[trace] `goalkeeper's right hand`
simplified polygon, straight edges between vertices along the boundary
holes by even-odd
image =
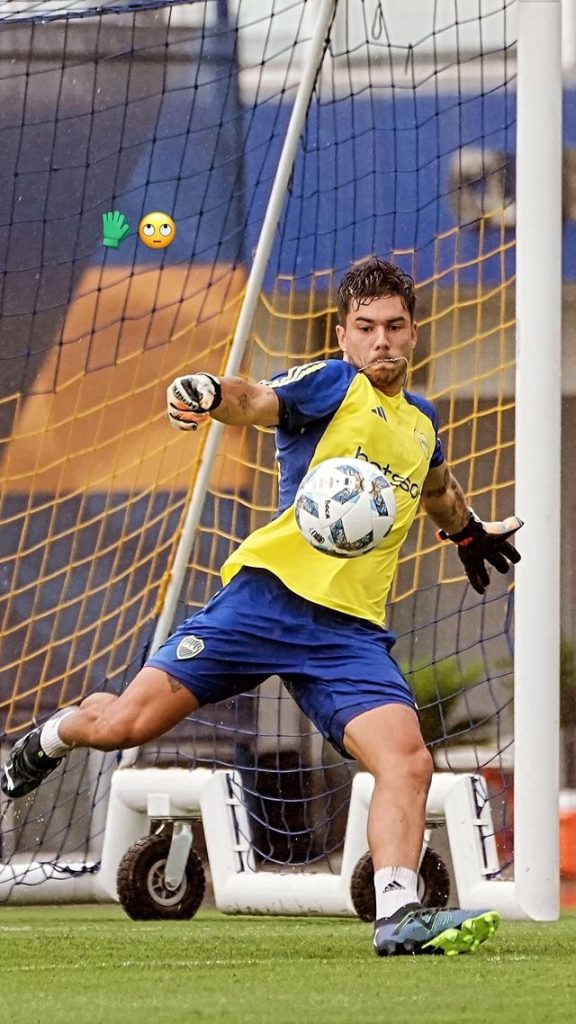
[[[178,430],[195,431],[199,425],[207,420],[211,412],[220,405],[222,398],[220,381],[212,375],[204,372],[178,377],[170,384],[167,390],[167,410],[170,423],[173,428]]]

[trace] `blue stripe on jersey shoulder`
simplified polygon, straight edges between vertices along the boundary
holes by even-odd
[[[306,424],[334,413],[342,402],[352,381],[358,372],[357,368],[339,359],[326,360],[295,366],[288,371],[276,375],[264,382],[276,391],[280,405],[280,425],[289,430],[297,429]]]
[[[296,384],[317,373],[321,372],[324,386],[343,381],[349,383],[358,372],[357,368],[339,358],[328,358],[328,359],[297,365],[289,369],[280,371],[261,382],[274,387],[284,387]]]

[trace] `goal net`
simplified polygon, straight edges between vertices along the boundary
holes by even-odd
[[[167,427],[165,385],[184,369],[223,372],[318,14],[319,0],[211,0],[119,3],[59,0],[1,3],[4,100],[1,117],[3,254],[0,336],[2,658],[0,669],[1,742],[3,755],[22,732],[97,688],[118,693],[143,663],[152,639],[208,433],[177,435]],[[374,252],[398,261],[418,282],[419,342],[408,386],[437,404],[447,456],[477,513],[484,519],[501,518],[514,510],[514,293],[515,3],[509,0],[383,3],[379,0],[340,0],[326,40],[240,371],[256,380],[307,361],[335,354],[335,293],[349,262]],[[399,637],[396,652],[421,706],[423,730],[439,770],[478,771],[486,778],[502,873],[512,865],[511,775],[513,650],[511,581],[495,575],[484,599],[468,587],[453,546],[436,543],[430,523],[420,514],[402,556],[388,615]],[[257,691],[201,712],[136,754],[136,766],[234,767],[241,775],[255,859],[264,865],[338,865],[354,768],[321,739],[273,676]],[[31,883],[28,864],[76,863],[97,871],[111,778],[120,756],[79,750],[34,794],[3,807],[0,852],[18,890]],[[219,566],[236,543],[271,516],[277,501],[273,432],[226,428],[219,445],[177,610],[178,620],[204,604],[219,586]],[[154,210],[170,214],[176,225],[175,241],[159,253],[145,247],[136,233],[141,217]],[[122,212],[131,231],[116,247],[103,244],[102,215]]]

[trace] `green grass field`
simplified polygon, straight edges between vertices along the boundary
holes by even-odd
[[[8,908],[0,911],[0,1021],[5,1024],[134,1024],[146,1021],[162,1024],[187,1021],[250,1024],[349,1024],[414,1020],[423,1024],[494,1021],[545,1024],[576,1020],[576,914],[566,914],[556,924],[503,923],[495,939],[471,956],[379,959],[371,952],[369,925],[349,920],[228,917],[206,910],[188,923],[131,922],[119,908]]]

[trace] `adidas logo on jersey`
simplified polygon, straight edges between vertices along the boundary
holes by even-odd
[[[383,407],[379,406],[375,408],[372,408],[370,411],[382,419],[387,420],[387,418]]]

